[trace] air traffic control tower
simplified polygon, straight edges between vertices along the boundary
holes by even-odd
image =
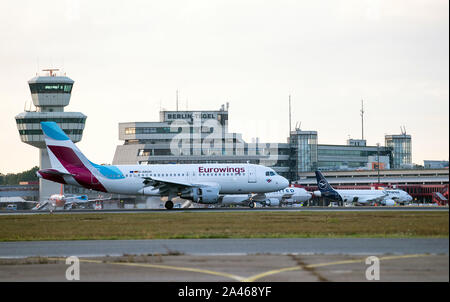
[[[74,81],[61,72],[57,69],[44,69],[42,74],[38,74],[28,81],[34,106],[36,107],[36,111],[26,111],[19,114],[15,117],[20,137],[23,142],[39,148],[39,159],[40,169],[46,169],[51,167],[41,127],[40,122],[45,121],[52,121],[57,123],[71,139],[75,143],[81,140],[87,116],[79,112],[64,112],[64,107],[69,104]],[[60,192],[60,184],[48,181],[40,178],[39,189],[39,201],[47,199],[53,194]]]

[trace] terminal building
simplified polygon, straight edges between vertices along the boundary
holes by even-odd
[[[29,86],[33,103],[36,109],[35,111],[26,111],[19,114],[15,117],[16,122],[21,141],[39,149],[39,163],[40,169],[44,169],[51,168],[49,157],[41,128],[40,122],[45,121],[53,121],[57,123],[71,139],[74,142],[79,142],[82,138],[85,122],[87,117],[83,114],[79,112],[64,112],[64,107],[69,104],[74,81],[64,74],[60,73],[58,69],[45,69],[42,74],[38,74],[28,81]],[[47,199],[53,194],[60,192],[60,184],[41,179],[39,181],[39,200],[43,200]]]
[[[298,180],[302,173],[318,169],[323,170],[362,170],[389,169],[395,167],[394,151],[400,154],[406,154],[411,160],[411,148],[401,149],[390,146],[367,146],[365,140],[349,139],[345,145],[336,145],[318,144],[318,131],[305,131],[297,128],[291,132],[285,143],[261,143],[257,140],[250,142],[245,142],[240,133],[228,133],[228,104],[215,111],[173,111],[161,110],[160,115],[160,120],[156,122],[131,122],[119,123],[119,139],[125,143],[116,147],[113,164],[221,163],[234,163],[245,162],[264,165],[272,167],[276,172],[292,181]],[[411,139],[409,135],[409,147]]]
[[[119,124],[119,138],[125,144],[117,146],[112,164],[143,164],[226,163],[239,163],[246,162],[270,166],[279,161],[286,161],[284,170],[278,165],[278,171],[289,172],[289,151],[288,144],[265,144],[257,142],[248,143],[243,140],[241,134],[228,132],[228,107],[222,106],[218,111],[160,111],[160,122],[128,122]],[[283,150],[279,151],[280,146]]]

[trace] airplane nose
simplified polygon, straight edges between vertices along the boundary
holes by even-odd
[[[286,178],[282,177],[281,176],[280,186],[282,186],[282,188],[285,188],[289,186],[289,182]]]

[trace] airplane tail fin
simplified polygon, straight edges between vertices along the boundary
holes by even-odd
[[[41,126],[44,136],[50,160],[51,168],[63,173],[76,174],[75,172],[80,169],[88,169],[90,162],[78,148],[55,122],[41,122]]]
[[[334,188],[330,185],[326,179],[319,170],[317,170],[315,171],[317,182],[318,187],[321,193],[322,192],[327,192],[334,191]]]
[[[338,192],[330,185],[326,179],[322,174],[320,171],[316,170],[315,172],[317,181],[318,187],[320,191],[320,196],[325,197],[323,198],[334,200],[339,202],[343,202],[342,198]]]
[[[75,180],[77,184],[90,189],[103,192],[107,191],[99,179],[104,178],[116,179],[125,177],[117,167],[111,166],[109,167],[98,165],[88,160],[85,156],[63,131],[55,122],[41,122],[41,127],[44,135],[50,161],[51,169],[39,170],[37,173],[39,177],[52,181],[65,184],[67,179],[71,180]]]

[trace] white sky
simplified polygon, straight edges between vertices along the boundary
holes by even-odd
[[[117,145],[124,143],[118,140],[118,123],[133,121],[158,121],[160,107],[175,110],[175,90],[179,90],[180,108],[194,110],[219,109],[221,104],[230,102],[229,130],[241,133],[247,141],[256,136],[263,142],[285,142],[288,135],[288,94],[292,95],[293,125],[300,120],[302,130],[318,130],[319,144],[345,144],[347,137],[357,138],[361,137],[360,102],[365,99],[365,136],[369,145],[384,144],[384,134],[400,134],[400,126],[406,125],[407,133],[412,135],[413,163],[423,164],[424,159],[449,160],[449,5],[447,0],[351,1],[246,1],[214,0],[194,1],[117,1],[47,0],[33,1],[0,1],[0,173],[24,171],[39,163],[37,149],[21,142],[14,118],[31,99],[27,81],[34,76],[38,68],[62,67],[75,82],[71,102],[65,111],[80,111],[88,116],[83,139],[78,145],[90,160],[99,163],[111,163]]]

